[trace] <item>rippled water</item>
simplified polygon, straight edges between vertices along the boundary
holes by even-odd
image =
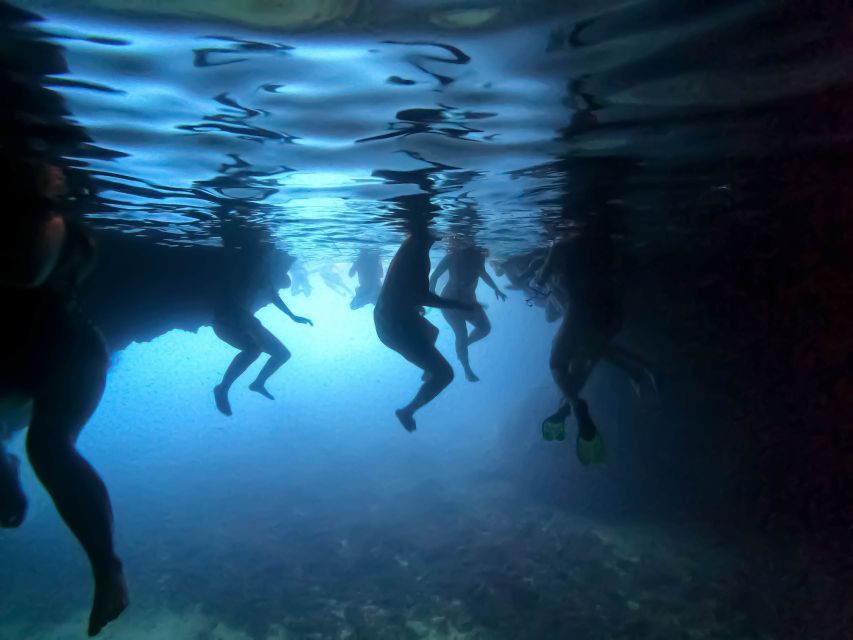
[[[633,2],[504,4],[328,2],[293,6],[290,12],[239,3],[180,3],[167,9],[142,3],[98,2],[87,7],[63,2],[33,2],[47,19],[38,26],[65,48],[69,72],[47,80],[66,100],[75,121],[85,127],[95,146],[77,150],[76,164],[91,177],[99,199],[86,215],[95,224],[174,243],[217,242],[217,221],[240,208],[240,215],[264,222],[297,255],[339,255],[349,243],[388,243],[388,228],[366,223],[387,221],[401,205],[394,198],[421,191],[427,181],[442,229],[476,230],[482,242],[500,252],[535,244],[543,233],[542,220],[582,215],[603,201],[570,200],[576,192],[611,184],[614,200],[650,187],[668,167],[754,151],[760,125],[754,118],[775,101],[832,84],[849,72],[848,59],[823,60],[819,49],[809,56],[798,56],[822,35],[818,28],[776,26],[768,4],[757,1],[713,3]],[[715,184],[705,176],[697,176],[694,198]],[[757,19],[767,24],[764,30],[748,29]],[[614,157],[629,161],[627,165],[608,165]]]

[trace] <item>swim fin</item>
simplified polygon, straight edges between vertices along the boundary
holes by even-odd
[[[596,432],[594,436],[591,440],[584,439],[579,435],[577,436],[576,447],[577,457],[583,465],[588,466],[605,462],[606,458],[606,450],[605,445],[600,433]]]
[[[541,426],[543,439],[547,441],[562,441],[566,439],[565,421],[560,417],[559,412],[544,420]]]
[[[555,413],[542,422],[542,435],[544,440],[549,441],[562,441],[566,440],[565,420],[571,413],[571,407],[566,403]]]
[[[603,463],[606,457],[606,449],[601,435],[591,419],[586,402],[580,401],[575,410],[578,427],[578,434],[576,442],[576,454],[581,463],[586,466]]]

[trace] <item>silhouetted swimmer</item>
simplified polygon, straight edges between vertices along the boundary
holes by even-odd
[[[552,294],[567,302],[567,307],[552,346],[550,361],[551,374],[564,396],[564,403],[558,411],[542,423],[543,436],[548,440],[565,440],[564,420],[574,412],[578,427],[577,450],[579,459],[586,465],[604,460],[604,445],[597,427],[590,415],[587,403],[580,394],[594,367],[600,359],[605,358],[628,373],[637,388],[643,376],[654,385],[654,378],[643,360],[626,349],[610,345],[612,338],[621,330],[622,322],[621,302],[617,296],[612,276],[613,254],[612,240],[604,230],[591,228],[572,232],[553,244],[536,279],[540,286],[551,284]]]
[[[444,298],[460,301],[472,306],[471,310],[442,309],[442,313],[455,335],[455,344],[457,356],[464,369],[467,380],[475,382],[480,380],[470,366],[468,348],[472,344],[488,336],[491,330],[491,325],[483,307],[476,300],[476,289],[480,279],[493,289],[496,299],[506,300],[506,296],[498,287],[486,270],[487,251],[479,247],[456,242],[451,245],[448,253],[439,263],[429,279],[430,291],[434,292],[439,279],[445,271],[449,271],[448,280],[442,292]],[[473,325],[473,330],[468,334],[467,324]]]
[[[617,333],[621,325],[621,312],[612,287],[608,282],[613,250],[606,238],[593,238],[591,233],[572,232],[553,244],[536,280],[542,287],[550,281],[552,289],[561,288],[569,302],[569,308],[554,339],[550,360],[551,374],[564,396],[564,406],[543,423],[543,436],[547,439],[565,439],[563,422],[569,413],[574,413],[578,426],[577,455],[585,464],[602,461],[604,456],[603,442],[596,426],[590,416],[587,404],[580,396],[587,379],[611,338]]]
[[[375,304],[382,286],[383,269],[379,251],[372,249],[363,248],[349,270],[349,277],[358,276],[358,285],[350,305],[351,309],[356,310],[368,304]]]
[[[86,273],[93,253],[92,241],[81,227],[53,211],[53,203],[65,188],[61,170],[51,166],[41,168],[41,202],[30,199],[30,208],[10,211],[0,243],[0,293],[5,311],[0,316],[0,399],[7,408],[33,402],[25,447],[33,470],[50,495],[61,517],[83,547],[92,566],[95,588],[88,628],[89,636],[95,635],[107,624],[119,616],[128,604],[128,594],[121,563],[114,550],[112,531],[112,509],[104,482],[76,448],[76,439],[98,405],[104,388],[109,358],[100,335],[77,308],[72,290]],[[26,505],[18,473],[19,461],[0,447],[0,525],[15,528],[23,521]],[[21,189],[21,185],[7,185],[7,190]]]
[[[213,330],[219,338],[240,351],[234,358],[224,374],[221,382],[214,387],[214,397],[217,409],[226,416],[232,416],[232,411],[228,395],[232,385],[262,353],[268,354],[269,358],[254,381],[249,385],[249,389],[271,399],[275,399],[266,387],[266,382],[291,356],[290,351],[254,316],[253,309],[271,303],[296,323],[314,325],[310,319],[294,315],[278,294],[278,284],[283,288],[290,286],[290,280],[285,271],[271,264],[275,252],[266,248],[259,242],[248,240],[239,248],[229,251],[234,262],[228,266],[220,298],[214,311]],[[277,284],[273,279],[276,275],[282,278]]]
[[[384,344],[424,371],[422,386],[409,404],[395,412],[402,425],[409,432],[416,430],[414,413],[436,397],[453,379],[453,371],[449,363],[436,348],[435,344],[439,330],[423,316],[423,306],[473,312],[475,304],[446,299],[429,290],[429,275],[430,269],[429,250],[436,240],[427,229],[414,229],[404,241],[389,265],[374,311],[374,318],[377,335]]]

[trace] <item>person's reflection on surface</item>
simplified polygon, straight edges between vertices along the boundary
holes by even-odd
[[[432,400],[452,382],[454,374],[451,366],[435,346],[439,330],[424,317],[424,306],[470,312],[475,310],[475,304],[446,299],[429,290],[430,259],[429,250],[436,240],[425,224],[417,221],[409,225],[408,235],[391,261],[374,310],[374,319],[377,335],[382,343],[398,353],[424,371],[422,386],[409,404],[395,412],[403,427],[412,433],[416,428],[414,413]]]
[[[328,288],[341,297],[349,297],[355,294],[351,288],[346,284],[334,265],[326,263],[321,268],[317,270],[323,281]]]
[[[5,309],[0,318],[0,421],[14,429],[29,426],[25,448],[33,470],[52,498],[59,513],[87,553],[96,587],[87,631],[94,636],[107,624],[118,617],[129,603],[122,565],[114,550],[112,511],[108,491],[98,474],[76,449],[77,438],[103,397],[109,355],[101,337],[76,304],[75,291],[90,270],[94,254],[93,242],[82,226],[58,213],[54,206],[66,187],[63,170],[47,161],[30,162],[3,157],[4,191],[14,205],[4,217],[0,243],[0,294]],[[17,527],[22,523],[28,505],[20,484],[18,458],[6,452],[0,441],[0,527]]]
[[[368,304],[375,304],[382,286],[383,268],[379,251],[375,249],[363,248],[349,270],[349,277],[357,276],[358,284],[350,305],[351,309],[356,310]]]
[[[309,298],[312,292],[312,287],[309,280],[309,275],[301,260],[295,260],[291,266],[289,273],[292,279],[291,294],[295,297],[299,295],[303,295]]]
[[[476,300],[476,288],[481,278],[494,291],[496,298],[503,301],[507,297],[498,287],[486,270],[487,250],[477,246],[460,238],[452,238],[448,247],[448,253],[439,263],[429,279],[430,291],[434,293],[439,280],[445,271],[449,272],[447,282],[442,292],[443,297],[472,305],[471,310],[442,309],[442,313],[455,334],[455,345],[457,356],[464,369],[467,380],[475,382],[480,380],[470,366],[468,346],[488,336],[491,330],[491,325],[483,307]],[[473,330],[468,334],[467,324],[473,325]]]
[[[217,409],[226,416],[232,415],[228,392],[234,383],[263,352],[270,357],[248,388],[270,399],[274,398],[266,387],[266,382],[291,356],[289,350],[253,315],[256,309],[271,303],[296,323],[313,325],[310,319],[294,315],[278,294],[279,289],[290,286],[287,268],[278,258],[281,254],[263,242],[256,231],[238,228],[235,224],[222,232],[225,244],[226,262],[218,298],[214,305],[213,330],[220,339],[239,350],[227,369],[220,383],[214,387],[214,397]]]
[[[597,362],[603,357],[628,374],[638,391],[645,380],[654,385],[654,379],[645,361],[628,350],[611,344],[613,338],[622,328],[622,310],[613,275],[614,250],[611,237],[605,225],[596,222],[568,233],[552,245],[547,257],[536,277],[539,286],[550,285],[552,293],[568,303],[552,346],[550,361],[551,374],[564,396],[564,405],[542,423],[543,437],[547,440],[565,440],[565,419],[573,413],[578,425],[577,450],[579,458],[585,465],[603,461],[605,454],[603,440],[590,414],[586,401],[581,398],[583,388]]]

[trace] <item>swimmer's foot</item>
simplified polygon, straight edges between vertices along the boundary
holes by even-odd
[[[214,396],[217,409],[225,416],[231,416],[232,412],[228,396],[228,390],[221,385],[214,386]]]
[[[416,424],[413,416],[413,412],[405,409],[399,409],[394,412],[400,422],[403,426],[408,432],[414,432],[416,429]]]
[[[469,368],[465,372],[466,379],[471,382],[479,382],[480,378]]]
[[[267,390],[264,384],[256,381],[249,385],[249,389],[271,400],[275,399],[273,395]]]
[[[117,567],[104,576],[96,579],[94,600],[89,619],[88,634],[91,638],[96,635],[109,623],[117,618],[127,607],[129,603],[128,591],[121,565],[119,563]]]
[[[545,419],[542,424],[542,435],[544,440],[549,441],[562,441],[566,439],[565,420],[572,413],[570,404],[566,401],[557,412]]]

